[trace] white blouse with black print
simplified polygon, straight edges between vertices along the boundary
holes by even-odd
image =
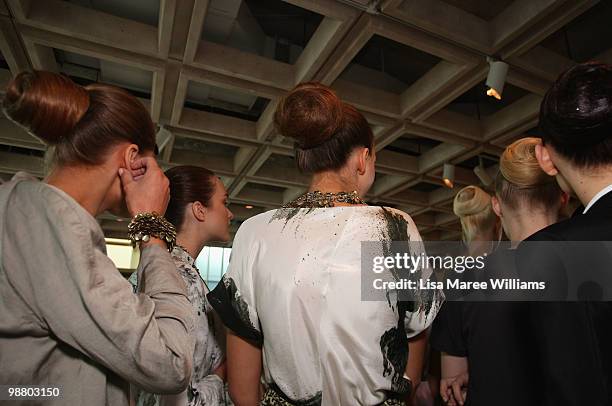
[[[262,348],[264,381],[267,386],[289,400],[291,404],[332,406],[366,404],[373,405],[380,404],[390,397],[407,393],[412,385],[404,377],[408,353],[408,338],[417,335],[429,326],[437,313],[443,298],[441,291],[429,291],[410,304],[397,300],[397,296],[387,295],[387,300],[365,301],[361,295],[361,241],[374,241],[385,247],[392,241],[414,242],[416,256],[425,251],[420,235],[411,217],[397,209],[371,206],[352,206],[348,207],[284,209],[272,210],[250,218],[242,224],[234,239],[228,270],[219,284],[207,297],[227,327],[240,337]],[[420,276],[427,278],[432,272],[428,269],[420,269]]]

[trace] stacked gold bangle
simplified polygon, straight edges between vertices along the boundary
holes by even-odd
[[[167,220],[162,216],[154,212],[149,213],[139,213],[132,219],[128,226],[128,235],[131,240],[133,245],[143,242],[145,243],[149,241],[151,237],[158,238],[166,243],[169,251],[171,252],[176,242],[176,228]]]

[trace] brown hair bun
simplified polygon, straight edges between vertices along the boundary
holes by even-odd
[[[309,149],[317,147],[335,135],[343,126],[343,103],[329,87],[313,82],[307,82],[297,86],[289,93],[281,99],[274,116],[274,121],[277,131],[284,136],[295,139],[298,147],[302,149]]]
[[[29,132],[51,145],[58,144],[62,137],[69,135],[88,110],[90,101],[87,90],[64,76],[50,72],[40,71],[19,73],[8,85],[3,103],[3,111],[8,118],[25,128]]]

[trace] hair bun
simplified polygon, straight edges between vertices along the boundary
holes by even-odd
[[[504,151],[501,156],[499,169],[502,176],[509,182],[517,186],[524,188],[529,188],[556,180],[544,172],[540,167],[536,157],[535,150],[536,146],[541,144],[541,139],[534,137],[527,137],[518,140],[509,145]]]
[[[594,61],[574,66],[562,74],[548,91],[541,102],[540,115],[540,127],[548,134],[554,136],[556,143],[568,148],[579,148],[593,146],[609,138],[612,130],[612,115],[610,111],[612,107],[612,66]]]
[[[310,149],[322,144],[333,136],[343,126],[343,103],[330,88],[319,83],[309,82],[300,84],[280,100],[274,118],[275,127],[281,135],[295,139],[300,149]]]
[[[89,106],[89,96],[86,89],[76,84],[67,77],[50,72],[43,71],[21,72],[9,83],[3,103],[3,111],[8,118],[25,128],[29,132],[51,145],[59,143],[62,138],[69,135],[87,111]]]
[[[461,217],[477,214],[491,207],[491,196],[480,188],[476,186],[471,185],[460,190],[455,197],[453,203],[453,210],[456,216]]]

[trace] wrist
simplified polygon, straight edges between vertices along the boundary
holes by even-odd
[[[141,241],[139,245],[141,249],[151,246],[157,245],[165,249],[169,248],[166,242],[158,238],[154,237],[150,237],[149,241],[145,242]]]
[[[158,215],[159,216],[163,216],[165,215],[161,213],[161,211],[151,208],[141,207],[143,208],[135,208],[129,209],[129,213],[132,218],[133,218],[141,214],[149,213]]]
[[[162,216],[154,212],[141,212],[134,216],[128,226],[128,235],[131,240],[133,245],[140,244],[144,247],[147,244],[164,244],[171,252],[176,242],[176,228]]]

